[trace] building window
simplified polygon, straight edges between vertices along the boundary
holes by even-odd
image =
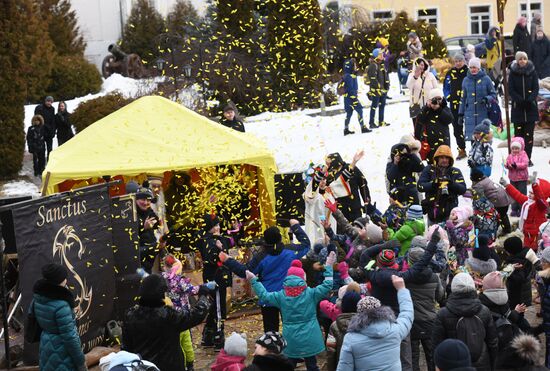
[[[421,9],[417,10],[417,20],[422,21],[424,21],[432,25],[437,28],[438,28],[438,9],[436,8],[428,8],[426,9]]]
[[[389,10],[375,10],[373,11],[372,12],[372,18],[374,21],[381,22],[389,21],[393,19],[393,11]]]
[[[530,16],[529,20],[533,18],[534,14],[538,13],[542,14],[542,3],[540,2],[536,2],[532,1],[531,3],[530,1]],[[527,15],[528,15],[527,8],[527,3],[520,3],[520,16],[522,16],[528,18]]]
[[[470,34],[485,34],[488,32],[490,25],[490,21],[491,15],[490,10],[490,6],[470,6]]]

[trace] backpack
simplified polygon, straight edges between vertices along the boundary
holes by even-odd
[[[339,82],[337,84],[337,89],[336,87],[337,94],[341,96],[346,94],[346,92],[344,78],[341,78]]]
[[[471,360],[474,363],[479,360],[485,347],[485,336],[486,338],[485,326],[482,320],[476,315],[469,317],[460,317],[456,325],[457,339],[463,341],[467,346],[470,352]]]
[[[505,315],[499,314],[501,313],[491,312],[494,320],[495,326],[497,330],[499,347],[504,347],[510,343],[517,334],[519,334],[519,329],[509,321],[508,317],[511,312],[510,308]]]

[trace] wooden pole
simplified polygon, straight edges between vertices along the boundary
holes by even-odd
[[[504,99],[505,113],[507,136],[507,141],[508,153],[511,153],[511,135],[509,111],[509,97],[508,84],[507,69],[506,56],[504,34],[504,9],[506,4],[506,0],[497,0],[497,7],[498,19],[500,31],[500,35],[501,63],[501,69],[503,77]]]

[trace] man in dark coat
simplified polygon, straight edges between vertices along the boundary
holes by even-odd
[[[458,112],[460,105],[462,94],[462,83],[468,72],[468,68],[465,63],[465,57],[461,54],[454,56],[454,67],[447,72],[443,85],[444,97],[449,105],[453,116],[453,127],[454,135],[459,149],[458,160],[468,157],[465,150],[464,128],[461,122],[459,122],[459,117]]]
[[[384,65],[384,57],[381,50],[377,48],[373,50],[372,55],[373,58],[370,63],[367,70],[367,75],[369,87],[368,97],[372,101],[371,105],[369,121],[369,127],[372,129],[387,125],[387,124],[384,120],[384,113],[388,91],[390,86],[390,82],[387,70]],[[378,125],[376,125],[374,121],[377,107],[379,111],[379,116]]]
[[[440,145],[434,156],[434,164],[426,167],[421,174],[418,181],[418,190],[425,193],[425,199],[421,203],[424,211],[428,216],[429,222],[433,224],[442,222],[447,220],[452,209],[458,205],[458,196],[463,195],[466,191],[466,184],[464,180],[463,175],[459,169],[453,166],[454,162],[451,150],[448,145]]]
[[[157,242],[155,231],[159,226],[160,220],[151,207],[151,203],[154,197],[153,193],[149,188],[141,187],[136,193],[136,197],[137,213],[139,221],[139,244],[141,263],[143,268],[146,272],[151,273],[156,255],[158,253]]]
[[[533,254],[532,250],[528,248],[524,248],[523,241],[518,237],[514,236],[504,240],[504,249],[509,255],[506,260],[506,264],[514,265],[514,269],[506,281],[506,285],[508,297],[508,302],[511,308],[515,308],[519,303],[530,307],[532,303],[531,280],[533,277],[533,266],[531,262],[528,258],[528,254]]]
[[[534,64],[536,72],[540,81],[543,79],[550,76],[550,41],[544,32],[542,28],[538,28],[536,32],[536,37],[533,43],[532,56],[531,58]]]
[[[419,204],[419,195],[417,189],[416,174],[421,172],[424,167],[420,159],[417,155],[410,153],[409,147],[405,144],[397,144],[392,147],[390,157],[391,161],[387,163],[386,170],[386,177],[388,184],[388,193],[391,198],[405,205]]]
[[[222,118],[220,121],[221,124],[227,127],[240,132],[245,132],[245,128],[243,122],[236,117],[235,110],[231,105],[227,105],[224,109]]]
[[[198,325],[204,320],[212,303],[211,290],[204,285],[199,288],[199,298],[196,304],[190,310],[184,309],[179,311],[165,305],[164,299],[167,286],[165,279],[158,275],[150,275],[143,280],[140,289],[140,295],[139,304],[129,310],[125,316],[122,328],[122,349],[130,352],[139,354],[144,359],[154,363],[161,370],[185,371],[184,357],[180,343],[180,333]]]
[[[363,116],[363,108],[358,98],[357,66],[355,58],[345,60],[343,70],[344,68],[343,82],[345,91],[344,98],[344,106],[346,114],[345,123],[344,135],[354,134],[355,133],[349,130],[349,125],[354,109],[358,114],[358,118],[362,133],[367,133],[372,131],[365,126]]]
[[[432,163],[433,157],[436,151],[440,145],[445,145],[450,146],[450,136],[449,127],[453,122],[453,115],[446,101],[443,97],[444,93],[441,89],[437,88],[430,91],[426,105],[422,109],[421,113],[418,117],[418,121],[423,127],[425,138],[430,146],[430,150],[427,156],[428,163]]]
[[[525,143],[525,151],[530,159],[532,151],[535,122],[539,120],[539,114],[536,100],[539,90],[539,81],[533,63],[529,61],[526,53],[521,51],[516,53],[516,59],[510,67],[509,81],[508,84],[510,96],[512,101],[511,116],[511,120],[514,124],[515,131],[515,135],[523,138]]]
[[[482,304],[478,298],[474,282],[471,276],[467,273],[459,273],[453,279],[451,286],[451,293],[444,307],[437,314],[433,330],[433,346],[435,348],[446,339],[459,339],[466,343],[470,351],[472,364],[477,370],[493,370],[495,364],[498,351],[498,338],[497,331],[490,310]],[[467,343],[467,339],[461,338],[458,330],[460,330],[459,321],[466,321],[462,325],[471,321],[476,321],[479,327],[477,330],[479,334],[485,334],[484,339],[479,339],[477,344],[482,343],[481,349],[471,349],[476,345]]]
[[[70,120],[70,115],[67,110],[66,103],[62,100],[58,105],[58,111],[55,117],[55,123],[57,134],[58,145],[60,146],[66,142],[74,136],[74,134],[72,130],[72,126]]]
[[[532,44],[531,37],[527,28],[527,19],[522,16],[518,20],[513,32],[512,40],[513,42],[514,53],[522,51],[528,54],[526,55],[531,55],[532,48]]]
[[[45,99],[44,103],[37,105],[34,112],[35,115],[41,115],[44,120],[44,138],[46,145],[46,151],[47,159],[49,159],[49,155],[52,149],[53,139],[56,133],[55,118],[55,110],[53,106],[53,97],[48,95]]]

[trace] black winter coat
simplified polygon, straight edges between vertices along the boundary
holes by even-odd
[[[407,283],[407,287],[410,291],[414,307],[414,320],[411,332],[411,339],[419,339],[431,337],[432,330],[436,315],[436,302],[441,302],[444,296],[444,290],[438,275],[432,271],[428,266],[411,278]]]
[[[230,242],[226,237],[218,235],[213,235],[210,233],[206,233],[198,242],[198,248],[201,254],[203,261],[203,278],[204,282],[215,281],[218,285],[226,287],[231,285],[231,280],[232,276],[229,268],[221,264],[218,256],[220,252],[229,253]],[[217,241],[220,241],[222,245],[222,249],[218,248],[216,244]]]
[[[243,122],[235,118],[231,121],[224,118],[223,117],[220,121],[221,124],[227,127],[240,132],[245,132],[245,128]]]
[[[526,255],[530,249],[525,248],[519,253],[506,259],[506,264],[522,264],[523,268],[514,270],[510,275],[506,281],[506,286],[508,294],[508,302],[511,308],[515,308],[516,304],[524,304],[529,307],[532,303],[531,280],[533,277],[533,267],[531,262],[526,259]]]
[[[246,367],[243,371],[293,371],[294,367],[291,363],[288,358],[281,354],[268,354],[263,356],[255,355],[253,359],[252,364]]]
[[[57,132],[58,145],[61,145],[71,139],[74,135],[70,121],[70,114],[66,111],[58,112],[55,117],[55,124]]]
[[[146,303],[142,302],[129,310],[125,316],[122,328],[122,349],[134,353],[140,354],[142,358],[152,362],[161,370],[185,371],[184,356],[180,344],[180,333],[201,323],[208,313],[212,300],[202,295],[196,305],[189,310],[178,311],[170,307],[165,306],[163,302],[155,303]]]
[[[546,36],[539,40],[537,39],[533,42],[532,59],[539,80],[543,79],[550,76],[550,41]]]
[[[520,67],[518,63],[514,61],[510,67],[509,82],[509,90],[512,102],[511,115],[511,119],[513,123],[524,123],[539,121],[539,115],[536,100],[539,90],[539,81],[533,64],[530,60],[525,67]]]
[[[461,171],[451,165],[446,170],[433,165],[425,167],[418,180],[418,190],[425,193],[425,199],[422,205],[425,213],[427,213],[430,220],[434,222],[442,222],[448,219],[451,210],[458,205],[458,196],[463,195],[466,191],[466,185]],[[449,182],[447,183],[448,194],[443,194],[440,184],[445,181]]]
[[[418,203],[418,192],[416,188],[417,184],[416,178],[416,174],[421,172],[424,167],[419,157],[413,154],[410,154],[407,145],[403,144],[397,144],[392,147],[390,160],[387,164],[386,169],[386,177],[388,184],[388,194],[394,199],[404,205],[408,205]],[[394,150],[398,150],[403,153],[400,160],[397,165],[394,162]]]
[[[485,339],[483,352],[477,361],[471,365],[478,370],[491,370],[496,360],[498,349],[498,338],[497,331],[490,312],[488,308],[481,304],[475,291],[462,293],[451,293],[447,301],[446,306],[439,311],[436,317],[433,330],[433,348],[435,349],[443,340],[451,338],[457,339],[457,334],[456,329],[458,321],[461,317],[468,317],[477,316],[483,323],[485,327]]]
[[[149,246],[156,245],[157,242],[154,230],[155,231],[159,226],[160,221],[158,217],[152,209],[152,207],[144,211],[137,207],[137,211],[139,222],[139,246]],[[150,217],[151,217],[157,220],[157,223],[150,229],[143,229],[145,220]]]
[[[33,125],[28,128],[26,139],[29,153],[39,153],[45,151],[44,132],[44,125]]]
[[[438,109],[434,110],[427,106],[424,106],[418,118],[418,122],[422,124],[425,132],[426,139],[430,146],[430,151],[428,155],[428,161],[430,164],[436,151],[439,146],[444,144],[450,146],[450,136],[449,127],[453,122],[453,116],[451,111],[447,105],[447,102],[443,99]]]
[[[54,137],[56,132],[55,119],[55,110],[53,106],[48,107],[44,104],[38,104],[35,109],[34,114],[37,115],[37,114],[42,116],[44,120],[44,136],[46,139],[50,139]]]
[[[345,197],[341,197],[337,199],[340,209],[348,221],[353,221],[362,216],[362,204],[361,199],[366,202],[366,198],[370,198],[370,192],[367,181],[361,171],[356,167],[352,170],[349,169],[349,165],[340,161],[339,163],[329,167],[329,174],[328,183],[336,179],[345,172],[351,172],[348,182],[351,194],[352,195]]]
[[[445,82],[448,82],[449,92],[445,98],[449,104],[452,111],[457,112],[459,108],[461,100],[462,94],[462,83],[464,79],[468,73],[468,68],[465,64],[462,68],[458,69],[454,67],[449,70],[446,75]]]
[[[522,27],[517,23],[514,29],[512,40],[513,42],[514,54],[518,52],[518,51],[522,51],[526,53],[530,58],[531,54],[532,48],[531,42],[531,38],[527,29]]]

